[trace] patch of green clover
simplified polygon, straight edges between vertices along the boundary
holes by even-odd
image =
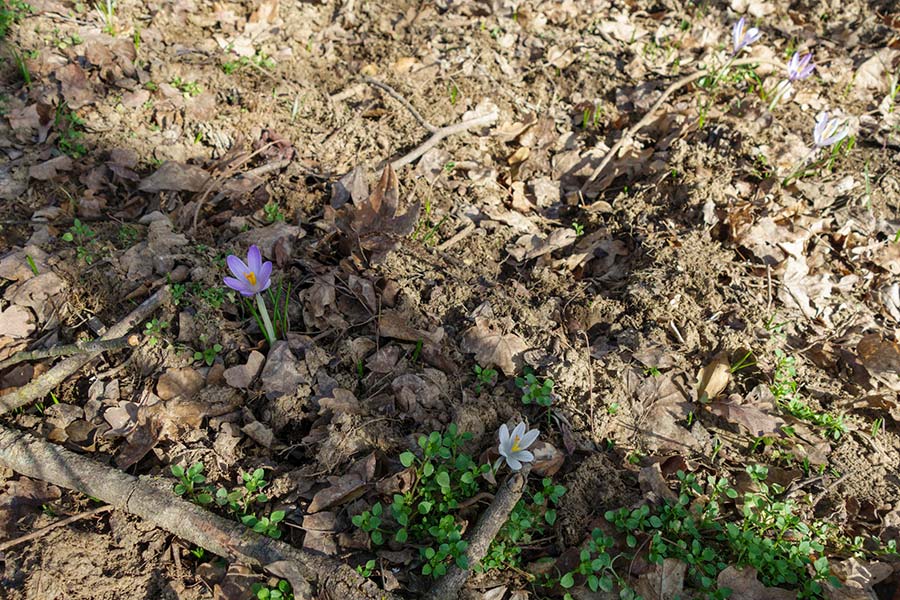
[[[75,218],[71,227],[62,235],[62,239],[67,242],[74,243],[76,247],[76,254],[79,259],[84,260],[87,264],[91,264],[94,260],[94,256],[88,245],[97,234],[89,226],[83,223],[77,218]]]
[[[394,494],[388,511],[379,501],[366,511],[353,517],[352,524],[368,533],[373,544],[380,545],[389,537],[401,544],[411,542],[418,546],[422,562],[422,574],[437,578],[445,574],[449,565],[454,563],[461,568],[468,568],[466,553],[468,545],[462,538],[460,524],[456,515],[461,503],[475,496],[480,490],[479,476],[490,470],[490,465],[479,465],[467,454],[461,451],[461,446],[472,437],[470,433],[460,433],[456,425],[452,423],[444,433],[436,432],[418,438],[419,455],[407,450],[398,457],[404,467],[414,469],[414,483],[407,492]]]
[[[646,546],[649,561],[659,564],[666,558],[675,558],[687,564],[686,580],[708,598],[718,600],[730,597],[732,590],[717,587],[716,577],[729,564],[754,567],[763,585],[789,588],[798,591],[798,598],[822,598],[824,581],[837,582],[830,574],[828,558],[824,553],[826,546],[839,547],[850,541],[832,527],[820,522],[805,523],[800,514],[800,507],[792,500],[778,498],[784,490],[777,484],[766,485],[767,468],[757,465],[746,468],[758,489],[739,494],[724,477],[708,476],[704,484],[693,474],[678,473],[680,491],[676,501],[667,501],[659,506],[644,505],[633,509],[624,508],[606,513],[605,518],[626,535],[626,545],[635,552]],[[722,512],[722,503],[739,499],[740,515],[735,519]],[[630,560],[634,555],[627,552],[620,555]]]
[[[495,537],[485,556],[475,568],[480,571],[501,570],[521,567],[522,546],[528,546],[535,540],[543,536],[545,532],[545,525],[551,526],[556,522],[557,516],[556,507],[567,489],[563,486],[554,484],[551,478],[544,478],[541,482],[541,488],[527,497],[520,499],[511,512],[506,522]]]
[[[496,370],[489,367],[482,367],[476,364],[474,367],[474,374],[475,372],[477,382],[475,388],[476,393],[479,394],[485,389],[493,387],[496,383],[498,374]]]
[[[252,584],[251,589],[254,598],[258,600],[293,600],[294,596],[289,582],[285,580],[279,580],[275,587],[270,587],[261,583],[256,583]]]
[[[547,409],[551,406],[553,399],[553,395],[554,381],[549,378],[540,378],[536,376],[531,368],[526,367],[525,372],[523,377],[516,377],[515,382],[516,386],[520,388],[522,392],[522,402],[527,405],[534,403]]]
[[[614,560],[607,551],[614,544],[614,540],[608,536],[599,528],[594,528],[587,543],[580,552],[578,565],[575,569],[564,574],[559,580],[560,587],[567,590],[575,586],[577,577],[583,579],[585,584],[593,592],[603,591],[610,592],[616,583],[623,587],[619,597],[623,600],[633,600],[637,597],[631,589],[624,585],[622,580],[613,567]],[[573,596],[568,591],[564,595],[564,600],[572,600]]]
[[[188,499],[202,506],[207,506],[214,502],[229,512],[243,524],[257,533],[276,539],[281,538],[280,524],[285,516],[285,511],[281,510],[272,511],[268,516],[258,516],[257,507],[268,502],[268,496],[261,491],[269,484],[265,481],[264,469],[258,468],[251,473],[242,472],[242,486],[229,490],[224,487],[214,488],[205,484],[207,479],[203,474],[204,466],[202,462],[198,462],[185,469],[178,465],[171,465],[171,471],[179,480],[172,491],[181,497],[187,495]]]

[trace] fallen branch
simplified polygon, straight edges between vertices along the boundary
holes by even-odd
[[[497,120],[499,116],[498,111],[492,111],[484,115],[477,117],[452,125],[439,128],[424,142],[405,155],[391,162],[391,165],[395,170],[416,160],[447,137],[478,127],[485,126],[491,124]]]
[[[129,346],[133,347],[138,345],[140,338],[136,335],[131,335],[107,340],[101,339],[78,342],[52,347],[47,349],[18,352],[0,363],[0,371],[21,362],[47,358],[106,351],[124,348]]]
[[[311,584],[317,587],[317,598],[339,600],[398,600],[395,595],[379,589],[374,583],[363,578],[351,567],[325,555],[293,547],[283,542],[259,535],[238,522],[226,519],[173,495],[171,482],[145,476],[138,478],[29,434],[0,425],[0,464],[21,474],[97,498],[120,510],[139,517],[193,544],[204,548],[217,555],[267,569],[291,582],[295,590],[306,589]]]
[[[671,95],[680,89],[712,73],[707,70],[702,70],[686,76],[672,83],[662,94],[639,121],[625,131],[619,139],[604,156],[600,163],[591,174],[581,189],[582,194],[590,184],[595,181],[618,152],[626,141],[630,139],[641,129],[651,123],[654,114],[665,102]],[[743,66],[763,63],[784,67],[779,63],[757,58],[734,60],[729,67]]]
[[[425,597],[426,600],[455,600],[470,575],[470,569],[483,559],[495,537],[508,518],[512,510],[521,498],[524,491],[531,466],[526,464],[521,471],[510,476],[501,486],[490,505],[481,516],[472,531],[468,541],[467,556],[469,569],[461,569],[454,564]]]
[[[93,351],[89,353],[71,356],[58,363],[47,372],[13,392],[0,396],[0,415],[4,414],[30,403],[37,399],[42,398],[73,374],[101,354],[101,351]],[[111,327],[100,339],[105,341],[123,337],[135,326],[142,322],[159,307],[159,305],[169,298],[169,292],[168,287],[163,287],[137,307],[121,321]]]
[[[369,77],[363,77],[363,81],[368,84],[384,91],[393,98],[402,104],[420,124],[431,133],[435,133],[439,128],[433,125],[428,121],[414,108],[410,102],[392,87],[384,83]]]
[[[101,513],[111,511],[114,507],[110,505],[105,505],[69,517],[55,522],[30,533],[19,537],[15,539],[0,543],[0,553],[12,547],[38,538],[53,530]]]

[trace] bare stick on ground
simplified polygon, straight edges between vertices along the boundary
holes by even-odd
[[[499,113],[495,111],[464,121],[455,124],[437,128],[428,121],[412,106],[410,102],[390,86],[384,83],[368,77],[364,77],[363,81],[384,91],[403,105],[422,126],[432,134],[428,139],[405,155],[389,163],[395,170],[416,160],[447,137],[479,127],[483,127],[492,124],[499,118]],[[382,168],[388,161],[381,162],[378,168]]]
[[[581,189],[582,193],[595,181],[608,165],[618,152],[626,141],[630,139],[644,127],[650,124],[656,111],[660,108],[671,95],[680,89],[706,76],[712,75],[714,71],[702,70],[684,77],[672,83],[654,103],[641,119],[622,134],[619,139],[604,156],[600,163],[591,174]],[[782,63],[773,62],[758,58],[734,60],[729,67],[743,66],[762,63],[775,65],[783,68]]]
[[[37,399],[42,398],[65,380],[101,354],[101,350],[88,353],[71,356],[58,363],[47,372],[13,392],[0,396],[0,415],[26,405]],[[142,322],[160,306],[163,302],[169,298],[169,287],[163,287],[137,307],[121,321],[111,327],[100,339],[105,341],[123,337],[135,326]]]
[[[473,529],[468,541],[467,557],[470,568],[483,559],[496,535],[507,520],[512,510],[521,498],[524,491],[531,466],[526,464],[521,471],[510,476],[500,487],[491,504],[481,516]],[[447,572],[436,584],[425,598],[429,600],[455,600],[468,578],[471,572],[452,565]]]
[[[145,477],[138,478],[70,451],[27,433],[0,426],[0,464],[26,476],[80,492],[111,504],[114,508],[139,517],[191,543],[204,548],[215,554],[255,566],[261,566],[290,581],[296,590],[307,588],[310,583],[318,588],[316,597],[328,600],[398,600],[395,595],[379,589],[374,583],[363,578],[351,567],[325,555],[293,547],[283,542],[259,535],[238,522],[226,519],[176,496],[172,492],[173,480]]]
[[[21,362],[47,358],[106,351],[124,348],[129,346],[133,347],[139,344],[140,338],[136,335],[131,335],[107,340],[99,339],[51,347],[47,349],[18,352],[0,363],[0,371]]]
[[[53,530],[101,513],[113,510],[114,507],[110,505],[105,505],[69,517],[55,522],[40,529],[19,537],[15,539],[0,543],[0,553],[12,547],[40,537]]]

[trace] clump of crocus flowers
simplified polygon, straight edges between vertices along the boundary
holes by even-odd
[[[510,469],[517,472],[522,469],[524,463],[533,462],[535,458],[532,452],[527,449],[537,440],[540,433],[537,429],[528,430],[525,422],[521,422],[510,432],[506,423],[502,424],[498,432],[499,438],[498,450],[500,457],[495,463],[494,468],[495,472],[504,460]]]
[[[732,27],[733,46],[732,57],[737,56],[741,51],[749,46],[760,38],[762,34],[758,28],[754,27],[746,28],[746,18],[741,17],[737,23]]]
[[[259,248],[255,245],[251,245],[248,251],[246,263],[235,255],[227,255],[226,262],[234,277],[224,277],[224,284],[247,298],[255,297],[259,314],[267,341],[271,344],[275,339],[275,333],[262,293],[271,286],[272,263],[268,261],[263,262]]]
[[[788,97],[793,90],[793,83],[808,78],[814,70],[816,66],[811,62],[812,56],[812,52],[801,56],[799,52],[795,52],[788,63],[787,68],[787,78],[780,81],[774,89],[771,95],[772,99],[769,105],[770,111],[784,98]]]

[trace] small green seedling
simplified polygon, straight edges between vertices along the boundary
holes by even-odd
[[[187,495],[190,500],[200,505],[206,505],[212,502],[213,499],[208,487],[204,485],[206,482],[206,478],[203,474],[204,466],[203,462],[198,462],[185,469],[179,465],[173,465],[170,467],[172,474],[181,481],[175,485],[173,490],[176,495],[181,496]]]
[[[498,374],[496,370],[488,367],[482,367],[479,365],[474,365],[474,371],[476,375],[477,381],[475,388],[476,393],[479,394],[485,389],[493,387],[496,383]]]
[[[251,587],[251,591],[257,600],[294,600],[294,596],[290,584],[285,580],[279,580],[275,588],[271,588],[260,583],[254,583]]]
[[[554,381],[548,377],[542,380],[536,376],[530,367],[526,367],[524,376],[515,378],[515,383],[522,391],[522,402],[527,405],[533,403],[546,408],[551,406],[553,399],[553,395]]]
[[[263,209],[265,217],[266,223],[285,222],[285,216],[278,204],[273,201],[271,201],[264,205]]]
[[[367,578],[371,577],[376,565],[376,559],[370,559],[363,565],[358,565],[356,568],[357,573],[359,573],[362,577]]]
[[[168,328],[168,323],[155,318],[145,324],[145,329],[144,333],[147,338],[148,336],[148,343],[151,347],[156,345],[162,338],[163,334],[163,330]]]
[[[78,258],[84,260],[87,264],[91,264],[95,258],[88,247],[89,242],[94,238],[96,234],[90,227],[82,223],[78,218],[74,218],[73,225],[63,234],[62,238],[64,241],[76,244],[76,254]]]
[[[223,349],[220,344],[216,343],[211,347],[206,348],[201,351],[195,351],[193,355],[194,360],[205,362],[207,366],[212,366],[217,356]]]
[[[171,85],[180,91],[185,98],[195,97],[203,92],[202,87],[196,82],[183,80],[179,77],[174,77],[170,82]]]

